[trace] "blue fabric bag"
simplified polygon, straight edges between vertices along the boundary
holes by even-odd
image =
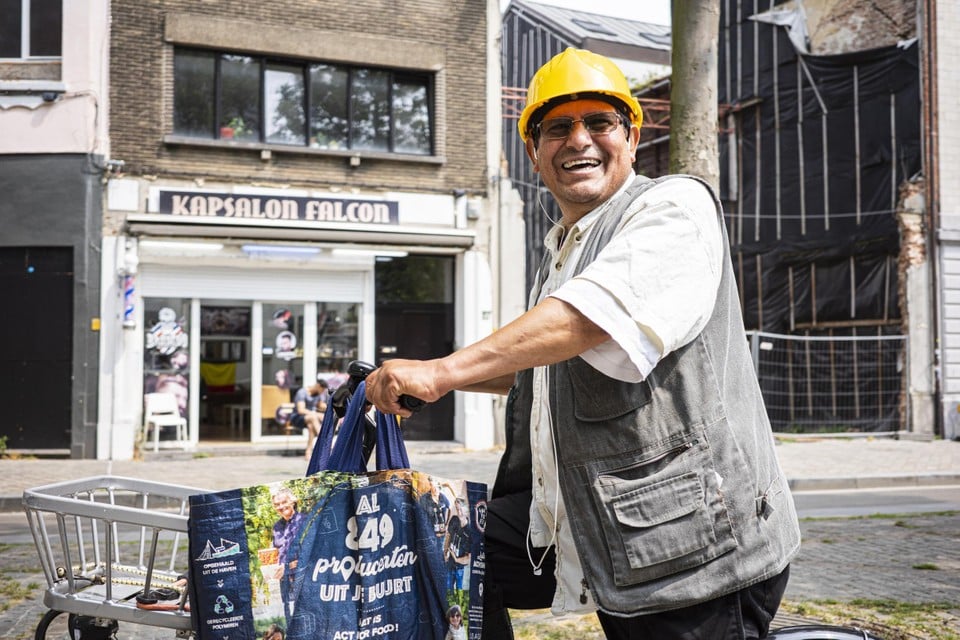
[[[362,452],[365,385],[360,384],[354,393],[332,450],[326,455],[332,432],[321,432],[309,470],[323,465],[319,475],[351,472],[353,481],[335,487],[307,525],[299,551],[299,562],[292,588],[297,595],[286,639],[291,640],[322,637],[347,639],[382,638],[407,640],[444,639],[448,628],[446,613],[454,603],[462,609],[469,639],[480,639],[482,616],[483,540],[487,490],[486,484],[442,479],[411,469],[396,417],[377,412],[377,472],[366,473]],[[452,545],[447,529],[457,530]],[[460,552],[454,562],[449,549]]]
[[[448,629],[446,613],[453,604],[459,605],[470,640],[480,639],[482,618],[483,544],[487,491],[486,484],[446,479],[411,470],[396,417],[377,413],[377,471],[366,472],[362,451],[364,415],[364,385],[358,386],[333,444],[336,421],[331,408],[326,416],[305,478],[192,497],[190,524],[192,609],[199,640],[258,639],[271,626],[284,630],[287,640],[314,638],[354,640],[373,638],[409,640],[443,639]]]

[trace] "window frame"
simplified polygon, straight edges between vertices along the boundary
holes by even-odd
[[[7,57],[0,55],[0,63],[8,63],[21,61],[26,62],[45,62],[62,60],[63,54],[63,4],[62,0],[58,3],[59,9],[60,33],[56,35],[59,42],[59,53],[51,55],[31,55],[31,40],[32,24],[31,7],[34,0],[19,0],[21,13],[20,18],[19,46],[20,56]]]
[[[325,155],[340,155],[374,157],[407,158],[425,161],[436,161],[438,124],[436,99],[437,79],[435,71],[353,64],[317,59],[296,58],[285,56],[232,51],[185,45],[175,45],[172,49],[172,65],[181,53],[212,53],[214,57],[213,92],[211,98],[214,104],[212,128],[206,137],[178,132],[173,129],[176,123],[176,98],[171,111],[172,133],[163,137],[166,143],[206,146],[238,146],[283,151],[315,153]],[[224,55],[236,55],[250,58],[259,68],[257,93],[259,97],[259,121],[256,139],[238,140],[220,138],[220,122],[223,118],[223,91],[221,66]],[[266,71],[270,65],[297,66],[303,87],[304,143],[285,143],[267,140]],[[316,65],[324,65],[346,72],[346,146],[341,148],[311,147],[312,129],[312,107],[313,87],[311,69]],[[355,74],[359,70],[369,70],[388,73],[386,104],[389,112],[389,123],[385,149],[356,148],[352,133],[356,113],[351,106]],[[409,85],[421,80],[426,93],[427,117],[429,121],[426,148],[421,152],[395,151],[395,130],[397,118],[393,103],[395,87],[398,83]],[[173,72],[173,95],[176,96],[177,78]]]

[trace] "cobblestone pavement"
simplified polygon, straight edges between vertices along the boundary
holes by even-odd
[[[793,563],[786,598],[794,600],[819,599],[834,599],[846,601],[857,599],[886,599],[906,602],[953,603],[957,608],[955,614],[960,615],[960,514],[944,515],[922,515],[898,518],[819,519],[802,521],[803,542],[800,555]]]
[[[806,520],[802,522],[804,540],[801,553],[793,564],[786,599],[794,603],[812,600],[832,600],[847,602],[857,599],[884,600],[917,603],[953,603],[951,629],[960,634],[960,514],[921,515],[898,518],[869,518]],[[25,640],[33,637],[35,627],[45,610],[39,596],[43,577],[38,571],[36,551],[32,543],[19,542],[0,546],[0,587],[3,591],[0,619],[0,637],[10,640]],[[123,623],[121,627],[120,639],[155,640],[175,637],[172,631]],[[31,596],[23,601],[10,595],[10,584],[20,585]]]

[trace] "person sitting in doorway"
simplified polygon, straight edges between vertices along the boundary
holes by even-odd
[[[309,461],[313,448],[315,439],[319,433],[322,424],[323,414],[326,410],[329,399],[328,384],[321,379],[309,387],[303,387],[298,390],[294,397],[295,410],[290,419],[291,426],[295,429],[308,429],[308,443],[305,453],[305,459]]]

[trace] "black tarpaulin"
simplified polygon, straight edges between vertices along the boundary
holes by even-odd
[[[748,327],[768,331],[788,331],[797,323],[879,320],[897,319],[896,289],[876,274],[900,249],[895,213],[898,185],[921,169],[918,48],[915,42],[902,46],[894,46],[842,55],[793,57],[760,75],[755,95],[752,82],[729,83],[749,90],[738,102],[749,105],[736,111],[736,165],[728,161],[731,136],[721,136],[722,192],[733,251],[740,256],[745,318]],[[781,61],[783,49],[792,52],[791,42],[772,25],[758,24],[760,54],[770,61],[775,38]],[[781,290],[791,278],[793,292],[788,296]],[[736,189],[730,189],[730,176],[735,176]]]

